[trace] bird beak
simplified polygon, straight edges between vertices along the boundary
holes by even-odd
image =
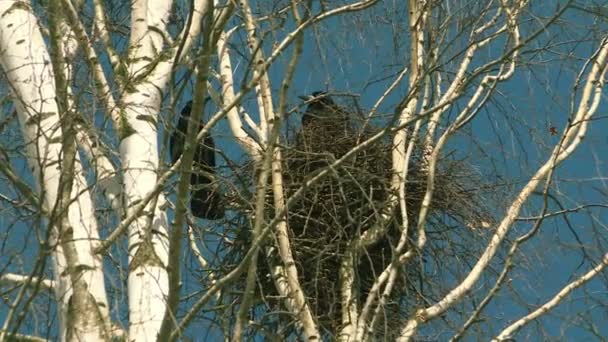
[[[309,100],[313,99],[313,97],[309,95],[305,95],[307,96],[299,96],[297,97],[305,101],[309,101]]]

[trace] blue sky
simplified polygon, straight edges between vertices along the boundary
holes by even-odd
[[[599,35],[607,29],[606,21],[590,21],[590,15],[570,9],[562,18],[544,32],[522,52],[522,64],[512,79],[500,85],[493,98],[471,124],[453,138],[445,149],[463,157],[483,175],[485,181],[506,184],[497,191],[505,194],[504,205],[547,157],[559,137],[549,134],[549,128],[555,126],[560,133],[567,123],[573,82],[583,63],[598,45]],[[289,94],[291,107],[300,103],[297,97],[318,90],[355,94],[362,109],[369,109],[407,61],[408,38],[403,16],[404,9],[385,3],[372,8],[367,13],[333,18],[315,26],[306,34],[304,48]],[[517,266],[511,274],[510,280],[484,312],[485,320],[478,324],[465,340],[492,336],[508,324],[547,300],[566,284],[590,269],[607,250],[608,216],[605,208],[593,208],[546,220],[535,238],[523,246],[515,261]],[[601,340],[582,324],[595,324],[599,336],[608,336],[606,275],[602,274],[575,292],[552,312],[519,332],[517,340]],[[572,208],[582,204],[605,204],[608,194],[605,178],[608,124],[605,118],[593,122],[584,143],[571,158],[558,168],[551,191],[565,208]],[[10,272],[29,271],[31,257],[37,252],[30,222],[22,221],[11,227],[11,211],[3,201],[0,208],[0,233],[5,235],[5,243],[0,257],[3,264],[9,263],[8,257],[16,250],[20,257],[10,260]],[[438,319],[421,330],[421,334],[443,340],[450,337],[463,318],[449,313],[446,321]],[[522,35],[535,31],[556,8],[533,2],[522,24]],[[241,162],[242,153],[231,139],[225,122],[221,122],[214,130],[218,146],[231,158]],[[273,92],[277,94],[286,63],[292,52],[289,48],[270,70]],[[392,114],[394,105],[406,91],[407,78],[381,108],[381,113]],[[538,196],[523,208],[521,216],[533,216],[538,214],[541,202]],[[495,274],[481,279],[474,295],[478,300],[492,284]],[[496,45],[481,51],[477,63],[481,63],[501,51]],[[509,238],[513,239],[531,227],[529,221],[515,224]],[[456,45],[445,50],[445,69],[453,68],[447,56],[454,56],[464,41],[458,41]],[[0,143],[3,148],[17,143],[11,131],[2,133]],[[190,273],[184,288],[186,293],[197,288],[197,280]],[[31,182],[22,160],[13,160],[13,167],[22,171],[26,181]],[[445,279],[447,290],[466,274],[462,273]],[[250,95],[244,104],[255,117],[255,99]],[[236,85],[244,69],[244,61],[234,58],[233,65],[240,65]],[[603,103],[597,113],[597,117],[606,117],[607,104]],[[297,126],[300,114],[296,113],[289,117],[289,124]],[[337,97],[343,105],[352,105],[352,97]],[[0,193],[11,194],[10,187],[0,182]],[[550,201],[549,211],[560,210],[556,201]],[[195,328],[210,327],[206,321],[193,325],[193,335]],[[493,262],[493,267],[500,271],[500,257]],[[277,33],[280,38],[291,26],[288,21],[286,29]],[[496,208],[497,215],[505,211],[505,206]],[[118,277],[120,272],[110,266],[111,272]],[[0,321],[6,309],[4,305],[0,310]],[[178,108],[189,99],[185,94]],[[459,306],[459,309],[471,310],[471,306]],[[127,312],[122,308],[122,320]],[[268,48],[273,41],[269,35]],[[243,40],[235,39],[233,43],[237,44]],[[8,114],[6,105],[3,118]]]

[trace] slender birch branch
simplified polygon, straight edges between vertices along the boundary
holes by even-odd
[[[177,191],[178,199],[185,199],[190,185],[190,178],[194,157],[197,150],[196,137],[202,117],[203,108],[205,104],[204,98],[207,93],[208,72],[210,63],[210,54],[214,43],[211,37],[211,20],[207,19],[203,33],[206,40],[201,52],[198,67],[195,88],[195,93],[203,96],[194,96],[192,111],[188,124],[182,156],[183,161],[180,168],[180,178]],[[167,340],[173,327],[177,325],[175,317],[179,303],[181,283],[181,274],[182,234],[184,221],[186,215],[185,200],[178,200],[175,211],[174,229],[170,238],[168,266],[169,270],[169,291],[167,301],[167,308],[159,334],[159,340]],[[212,0],[206,0],[204,11],[209,14],[208,18],[213,16]],[[179,337],[181,332],[177,331]]]
[[[120,64],[120,57],[116,52],[113,46],[109,33],[110,31],[107,25],[105,14],[106,14],[106,9],[103,4],[102,0],[94,0],[93,3],[95,14],[95,20],[94,18],[96,32],[100,37],[105,47],[106,53],[107,53],[114,71],[116,71],[116,69]]]
[[[281,117],[277,117],[273,109],[270,83],[266,69],[262,67],[264,59],[261,47],[262,42],[257,39],[256,28],[251,9],[247,0],[243,0],[240,4],[243,12],[247,31],[248,43],[253,57],[254,78],[259,77],[260,81],[256,87],[257,98],[260,111],[260,130],[263,135],[261,141],[269,149],[273,151],[271,178],[275,210],[277,212],[283,212],[284,207],[281,155],[280,151],[275,144],[278,139]],[[276,233],[279,253],[285,269],[275,268],[280,274],[284,274],[287,281],[287,288],[283,288],[280,281],[277,288],[283,296],[294,303],[287,305],[298,318],[307,340],[317,340],[320,336],[309,307],[305,300],[304,294],[298,279],[298,272],[294,262],[288,237],[286,220],[282,219],[276,227]],[[289,69],[292,75],[295,68],[295,61],[300,56],[296,47]],[[243,306],[239,314],[240,322],[248,307]],[[288,73],[286,82],[290,81],[290,73]],[[281,279],[284,277],[275,275],[275,279]],[[250,295],[248,290],[245,295]],[[300,39],[296,39],[296,45]]]
[[[263,156],[262,164],[259,169],[256,187],[255,202],[255,215],[254,226],[252,230],[252,244],[247,253],[238,267],[223,278],[219,280],[217,284],[234,279],[247,269],[247,273],[245,281],[245,288],[240,307],[236,319],[235,325],[233,329],[234,333],[233,339],[237,341],[242,340],[250,307],[250,299],[254,295],[257,266],[259,251],[263,244],[266,236],[274,226],[270,225],[263,227],[264,221],[264,215],[268,182],[268,177],[270,176],[272,160],[272,149],[267,149]],[[187,324],[189,320],[187,315],[182,322],[182,324]],[[198,306],[202,306],[204,297],[199,300]],[[220,289],[215,290],[213,287],[208,292],[212,293]]]
[[[217,282],[215,273],[209,266],[208,262],[203,255],[197,244],[197,237],[194,231],[193,225],[188,223],[187,228],[187,234],[189,246],[192,252],[196,258],[200,266],[203,270],[207,272],[209,278],[212,285],[213,285]],[[218,293],[218,297],[222,294]]]
[[[96,171],[97,183],[109,201],[112,208],[119,217],[123,214],[122,197],[120,176],[113,164],[100,147],[100,143],[97,137],[90,137],[94,133],[91,129],[87,129],[84,125],[78,125],[76,135],[79,147],[81,147],[89,161],[92,163]]]
[[[42,338],[30,335],[22,334],[10,334],[11,341],[28,342],[48,342],[49,340]],[[0,336],[4,336],[4,335],[9,333],[8,331],[4,330],[0,330]]]
[[[0,276],[0,285],[7,285],[14,284],[17,286],[27,285],[29,287],[36,287],[39,283],[41,287],[46,290],[53,290],[55,283],[53,280],[36,277],[27,276],[11,273],[6,273]]]
[[[555,170],[555,164],[549,173],[542,193],[543,199],[543,204],[540,213],[540,218],[534,222],[534,226],[525,234],[517,238],[510,248],[505,261],[503,269],[493,286],[468,319],[454,336],[449,340],[452,342],[459,340],[470,326],[476,321],[481,312],[489,303],[496,293],[497,293],[506,277],[513,266],[513,259],[520,246],[527,241],[539,231],[541,226],[544,221],[546,213],[548,209],[548,195],[550,186],[553,179],[553,174]],[[559,144],[562,145],[565,138],[570,127],[568,127],[562,136]]]
[[[82,48],[87,57],[86,59],[93,74],[97,88],[107,112],[111,113],[109,117],[114,118],[115,126],[121,130],[121,123],[116,120],[118,113],[109,85],[95,52],[83,26],[79,19],[75,9],[69,1],[63,1],[64,8],[67,9],[67,20],[70,26],[67,26],[62,19],[61,24],[66,26],[63,29],[67,58],[71,59],[76,55],[78,46]],[[120,184],[117,178],[115,168],[106,156],[97,148],[98,143],[92,143],[90,135],[96,134],[89,128],[85,129],[82,124],[76,127],[77,140],[91,161],[95,166],[99,179],[99,185],[109,200],[114,210],[119,214],[122,206],[120,192]],[[72,70],[72,66],[66,63],[65,68],[68,75],[68,79],[73,75]],[[70,107],[74,107],[72,97],[68,95],[68,100]],[[70,87],[67,91],[72,95]]]
[[[230,56],[230,51],[228,43],[229,35],[222,31],[219,38],[217,47],[220,64],[219,70],[222,89],[223,103],[229,103],[234,102],[234,84],[232,75],[233,71]],[[243,124],[238,113],[244,110],[239,104],[231,108],[227,114],[227,119],[233,134],[237,142],[247,151],[254,161],[261,162],[261,146],[249,136],[243,128]],[[257,132],[261,132],[259,127],[255,124],[252,128]],[[257,138],[261,140],[261,133]]]
[[[586,133],[589,120],[597,110],[601,97],[601,92],[604,82],[603,78],[606,72],[606,62],[608,54],[608,38],[604,38],[594,59],[592,69],[589,73],[581,98],[577,112],[574,117],[573,126],[565,136],[563,145],[556,146],[547,162],[542,166],[524,187],[508,209],[505,216],[496,229],[495,233],[483,254],[465,279],[437,303],[427,308],[418,310],[414,318],[410,319],[402,330],[400,340],[406,341],[412,337],[418,325],[440,315],[457,302],[469,291],[479,278],[495,254],[504,238],[517,217],[522,206],[540,183],[548,174],[553,167],[558,165],[571,154],[580,144]],[[442,143],[441,138],[438,147]]]
[[[119,109],[113,97],[111,89],[95,50],[80,20],[76,11],[69,0],[61,0],[67,20],[78,41],[86,56],[86,60],[93,75],[95,81],[94,83],[101,98],[105,109],[110,116],[115,126],[119,130],[124,130],[123,123],[120,116]]]
[[[554,297],[534,311],[513,323],[503,330],[497,337],[492,340],[493,342],[502,341],[513,340],[512,336],[520,329],[527,324],[551,310],[561,303],[572,291],[583,285],[596,276],[608,265],[608,254],[605,254],[601,262],[592,269],[574,281],[570,283],[557,293]]]
[[[608,205],[604,204],[583,204],[585,205],[580,205],[573,208],[565,209],[553,212],[542,214],[542,216],[519,217],[515,220],[520,221],[535,221],[551,217],[560,216],[565,214],[578,212],[584,209],[591,208],[601,208],[608,209]]]

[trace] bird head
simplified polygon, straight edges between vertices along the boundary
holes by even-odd
[[[193,101],[191,100],[186,103],[181,112],[181,117],[188,118],[190,117],[192,109],[193,103]],[[206,106],[210,99],[210,98],[208,95],[203,101],[203,108]]]
[[[333,100],[329,97],[327,92],[323,91],[315,91],[309,95],[301,96],[297,96],[301,99],[308,102],[324,102],[333,103]]]
[[[314,91],[311,95],[303,96],[298,97],[308,103],[307,111],[316,111],[325,110],[337,107],[336,103],[329,97],[327,92],[323,91]]]
[[[343,110],[340,106],[333,101],[326,92],[316,91],[310,95],[300,98],[306,101],[307,105],[306,109],[302,117],[302,123],[303,127],[312,124],[316,126],[320,125],[327,127],[331,126],[340,127],[347,125],[348,119],[348,113]]]

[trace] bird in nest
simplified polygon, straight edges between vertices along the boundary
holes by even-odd
[[[349,125],[349,116],[347,112],[337,104],[334,101],[328,94],[327,92],[317,91],[307,96],[299,96],[307,103],[307,107],[302,117],[302,129],[316,128],[320,127],[346,130]]]

